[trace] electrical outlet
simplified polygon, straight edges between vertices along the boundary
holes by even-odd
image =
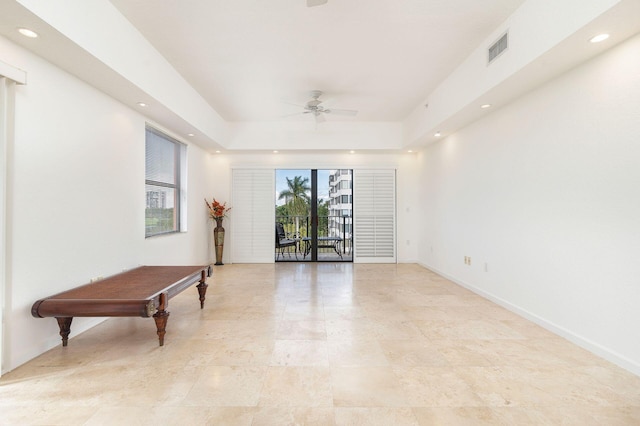
[[[467,265],[471,265],[471,257],[467,256],[464,256],[464,263]]]

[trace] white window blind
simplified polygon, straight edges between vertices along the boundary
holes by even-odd
[[[232,263],[274,263],[275,235],[275,205],[274,201],[275,181],[275,171],[271,169],[234,169],[232,173],[233,221],[232,236],[233,242],[232,247]]]
[[[396,263],[395,211],[395,170],[354,170],[353,193],[354,219],[354,262],[363,263]]]

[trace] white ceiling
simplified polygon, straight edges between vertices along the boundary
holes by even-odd
[[[345,148],[371,151],[417,149],[436,141],[435,131],[444,137],[508,103],[554,77],[639,32],[640,0],[592,0],[580,4],[514,0],[369,0],[328,0],[328,4],[308,9],[304,0],[162,0],[84,0],[80,2],[42,2],[38,0],[0,0],[0,34],[141,113],[147,121],[208,150],[341,150]],[[304,104],[312,89],[324,90],[324,108],[360,109],[358,117],[328,116],[328,123],[313,127],[311,117],[298,113],[303,109],[287,103]],[[511,48],[500,60],[486,67],[486,46],[508,28]],[[0,51],[1,60],[20,69],[23,59]],[[603,31],[612,34],[606,42],[594,45],[587,40]],[[24,37],[15,30],[21,27],[33,29],[41,36],[35,39]],[[494,106],[487,111],[478,107],[486,102]],[[144,109],[136,104],[142,100],[148,104]],[[299,116],[282,118],[297,111]]]
[[[309,8],[304,0],[110,0],[121,12],[224,119],[231,121],[281,120],[283,116],[303,110],[291,104],[302,104],[309,99],[309,92],[316,89],[324,91],[325,107],[360,110],[356,117],[330,116],[330,120],[401,121],[421,102],[502,22],[522,4],[524,0],[331,0],[325,5]]]

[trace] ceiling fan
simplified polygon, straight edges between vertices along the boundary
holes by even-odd
[[[307,0],[307,5],[308,7],[312,7],[321,5],[326,4],[328,0]]]
[[[301,106],[305,109],[301,114],[310,114],[314,116],[316,123],[325,121],[325,114],[331,114],[347,116],[355,116],[358,112],[357,110],[326,108],[321,105],[323,101],[319,99],[323,92],[319,90],[314,90],[310,92],[311,100],[307,101],[305,105]]]

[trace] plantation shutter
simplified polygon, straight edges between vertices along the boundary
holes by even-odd
[[[354,170],[353,191],[354,221],[354,262],[361,263],[396,263],[395,208],[395,170],[359,170]]]
[[[273,169],[234,169],[232,173],[233,223],[232,242],[232,263],[274,263],[275,225],[275,205],[274,201],[275,181],[275,173]]]

